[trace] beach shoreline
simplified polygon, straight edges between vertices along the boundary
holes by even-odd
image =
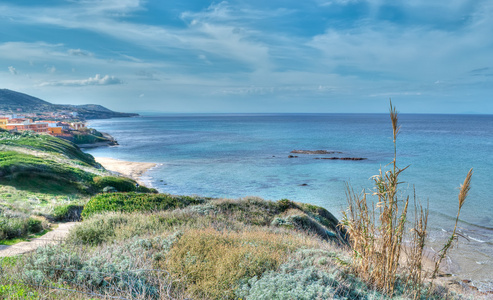
[[[100,164],[107,170],[132,179],[136,181],[141,185],[145,185],[142,181],[142,176],[149,170],[157,166],[157,163],[143,162],[135,162],[127,161],[106,157],[95,157],[96,162]]]

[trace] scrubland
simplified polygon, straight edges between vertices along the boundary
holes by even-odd
[[[11,299],[407,299],[477,299],[480,295],[455,294],[434,280],[439,274],[440,263],[457,239],[455,231],[439,253],[434,270],[425,270],[421,259],[426,243],[428,213],[425,206],[399,193],[399,176],[406,168],[399,168],[396,157],[374,177],[375,190],[356,194],[348,185],[348,209],[343,212],[344,217],[340,222],[325,208],[289,200],[267,201],[259,198],[225,199],[159,194],[154,190],[135,185],[135,181],[108,173],[89,156],[69,142],[61,142],[51,137],[28,134],[0,133],[0,239],[4,243],[15,243],[15,238],[26,238],[31,234],[48,230],[52,221],[81,220],[65,240],[53,245],[47,245],[25,255],[0,259],[0,298]],[[472,172],[470,170],[459,193],[459,213],[469,191]],[[395,148],[399,129],[396,110],[391,105],[391,118]],[[406,260],[401,259],[406,248]]]

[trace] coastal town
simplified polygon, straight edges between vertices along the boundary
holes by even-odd
[[[32,131],[38,133],[46,133],[53,136],[64,137],[72,136],[71,132],[80,130],[86,127],[86,123],[80,120],[77,112],[54,112],[32,113],[22,113],[20,109],[18,113],[6,113],[0,110],[0,128],[5,130],[21,132],[24,131]]]
[[[28,113],[24,113],[20,110],[16,113],[8,112],[0,110],[0,130],[4,130],[12,132],[34,132],[38,134],[46,134],[71,141],[82,147],[91,147],[96,144],[117,145],[117,142],[110,136],[91,128],[88,128],[84,118],[80,116],[77,112],[69,111],[65,111]]]
[[[31,131],[39,133],[46,133],[51,135],[60,137],[67,136],[72,136],[71,132],[85,128],[86,126],[85,122],[78,121],[74,121],[70,118],[66,118],[63,122],[59,117],[52,115],[37,116],[37,114],[27,114],[23,115],[13,114],[7,115],[0,115],[0,128],[5,130],[22,132],[23,131]]]

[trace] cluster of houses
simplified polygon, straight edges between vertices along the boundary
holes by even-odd
[[[0,116],[0,128],[11,131],[31,131],[39,133],[46,133],[55,136],[63,137],[64,136],[71,136],[70,132],[75,130],[79,130],[86,127],[85,122],[68,122],[60,121],[40,120],[34,121],[26,116],[20,116],[13,114],[15,115],[8,115]]]

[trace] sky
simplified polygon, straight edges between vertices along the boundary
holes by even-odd
[[[389,97],[402,113],[476,113],[493,114],[493,0],[417,0],[397,1],[375,0],[233,0],[229,1],[95,0],[0,0],[0,87],[26,93],[54,103],[67,104],[100,104],[117,111],[134,112],[197,113],[270,113],[274,112],[311,113],[370,113],[387,111]]]

